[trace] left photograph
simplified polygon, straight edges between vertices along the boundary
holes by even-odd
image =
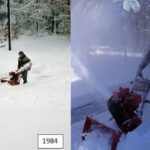
[[[7,150],[11,149],[20,150],[30,150],[50,148],[53,149],[59,148],[60,149],[70,149],[70,80],[71,76],[70,63],[70,1],[68,0],[6,0],[0,0],[0,123],[0,149]]]

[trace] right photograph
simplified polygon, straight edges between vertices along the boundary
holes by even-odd
[[[150,0],[71,0],[71,64],[72,71],[71,92],[71,134],[72,132],[71,147],[72,150],[150,150],[150,144],[149,140],[150,134],[150,76]]]

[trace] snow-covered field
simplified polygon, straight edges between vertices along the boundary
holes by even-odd
[[[70,49],[69,42],[69,38],[58,36],[31,37],[26,36],[22,36],[21,38],[12,42],[13,51],[8,51],[6,47],[0,49],[0,77],[8,74],[8,72],[16,70],[17,68],[18,51],[23,50],[28,57],[32,60],[33,65],[28,78],[28,84],[25,85],[21,84],[17,86],[10,86],[6,84],[0,84],[0,135],[0,149],[7,150],[30,150],[37,149],[37,134],[65,134],[65,149],[70,149],[69,145],[70,137],[69,129],[70,127],[70,101],[69,97],[70,81],[70,64],[69,53]]]

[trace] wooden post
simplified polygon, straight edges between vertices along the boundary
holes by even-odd
[[[11,27],[10,22],[10,0],[7,0],[7,4],[8,12],[7,11],[8,15],[8,25],[7,23],[8,27],[8,47],[10,51],[11,49],[11,29],[10,25]]]

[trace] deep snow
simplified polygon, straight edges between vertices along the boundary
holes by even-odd
[[[65,148],[69,150],[70,132],[69,134],[70,122],[70,101],[69,97],[70,81],[70,74],[69,49],[70,51],[69,43],[69,39],[65,37],[57,36],[50,36],[34,37],[22,36],[21,38],[12,42],[13,48],[12,52],[7,50],[7,46],[3,48],[0,48],[0,76],[6,75],[8,72],[16,70],[17,68],[18,51],[23,50],[32,61],[33,65],[31,70],[29,73],[29,77],[28,84],[24,85],[22,84],[13,87],[9,85],[0,83],[0,134],[1,132],[0,141],[0,149],[7,150],[13,150],[11,149],[20,150],[30,150],[37,149],[37,134],[65,134]]]

